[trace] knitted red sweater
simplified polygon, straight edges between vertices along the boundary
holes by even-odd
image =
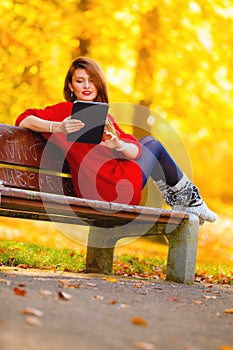
[[[70,166],[72,178],[77,197],[98,200],[102,200],[127,204],[132,204],[136,205],[140,202],[142,190],[142,173],[140,168],[136,162],[132,160],[125,159],[123,154],[109,149],[102,145],[96,145],[80,143],[73,143],[66,140],[66,134],[60,133],[41,133],[46,139],[60,147]],[[33,115],[45,120],[60,121],[71,115],[73,102],[62,102],[55,105],[46,107],[45,109],[28,109],[16,118],[16,126],[18,126],[23,119],[30,115]],[[114,126],[119,133],[119,138],[125,142],[135,143],[139,149],[138,158],[141,154],[141,146],[134,136],[124,133],[117,124],[112,116],[108,115]]]

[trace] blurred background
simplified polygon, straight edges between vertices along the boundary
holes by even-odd
[[[111,104],[120,103],[121,108],[113,114],[120,122],[136,126],[133,130],[136,136],[141,136],[145,130],[162,139],[179,164],[194,180],[209,206],[220,214],[219,222],[211,225],[205,224],[201,231],[200,246],[213,247],[213,237],[218,236],[223,248],[216,248],[232,262],[233,190],[231,173],[233,166],[233,70],[232,66],[233,52],[233,3],[229,0],[199,0],[195,1],[179,0],[124,0],[120,2],[111,0],[105,2],[98,0],[36,0],[0,0],[0,122],[13,125],[17,115],[29,107],[43,108],[48,105],[63,101],[63,84],[66,72],[73,58],[80,55],[92,57],[101,64],[107,76]],[[26,224],[12,222],[2,218],[1,225],[0,238],[22,239]],[[30,232],[26,239],[30,239],[33,231],[42,243],[46,243],[47,232],[53,230],[45,223],[30,223]],[[129,113],[123,108],[127,104],[141,106],[143,113]],[[56,236],[55,241],[60,242],[63,238]],[[158,128],[158,120],[162,126]],[[43,237],[41,230],[46,233]]]

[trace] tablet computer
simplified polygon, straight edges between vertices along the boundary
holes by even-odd
[[[67,140],[73,142],[85,143],[94,144],[99,144],[102,140],[105,125],[109,107],[107,103],[96,102],[92,102],[74,101],[73,105],[71,118],[80,120],[84,122],[85,126],[80,130],[76,132],[71,133],[67,135]]]

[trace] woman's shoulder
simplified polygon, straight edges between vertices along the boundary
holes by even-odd
[[[44,113],[51,115],[55,115],[55,116],[59,115],[63,118],[67,117],[67,116],[71,115],[72,111],[73,104],[74,103],[65,101],[66,102],[60,102],[56,104],[48,106],[44,109]]]
[[[64,110],[72,108],[73,104],[72,102],[66,101],[61,101],[63,102],[59,102],[57,103],[46,107],[45,109],[49,108],[58,109]]]

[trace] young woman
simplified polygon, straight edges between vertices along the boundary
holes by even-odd
[[[62,102],[44,109],[28,109],[18,116],[16,126],[24,127],[41,133],[47,139],[60,147],[70,166],[74,188],[78,197],[136,205],[140,203],[142,191],[150,175],[160,190],[165,201],[174,209],[178,210],[182,209],[195,214],[199,217],[201,224],[205,221],[215,222],[217,215],[209,209],[203,201],[198,190],[194,185],[179,168],[159,141],[148,135],[139,141],[133,136],[125,133],[118,125],[112,116],[108,115],[102,142],[97,145],[81,143],[67,141],[67,134],[81,130],[85,126],[82,121],[71,118],[73,102],[77,100],[88,102],[101,102],[108,103],[107,85],[102,69],[98,63],[92,59],[85,57],[79,57],[72,62],[66,76],[64,86],[64,95],[66,102]]]

